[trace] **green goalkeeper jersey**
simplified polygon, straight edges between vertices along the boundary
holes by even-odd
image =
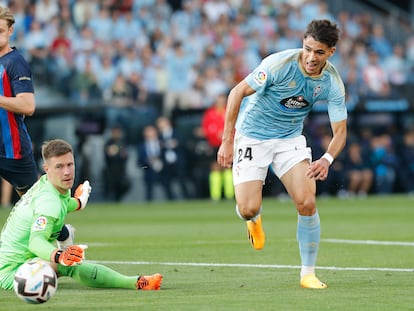
[[[46,175],[43,175],[16,204],[12,210],[2,230],[0,238],[0,274],[3,269],[7,270],[26,261],[31,258],[38,257],[50,262],[50,257],[52,253],[56,248],[53,242],[57,239],[64,224],[65,216],[78,208],[78,200],[72,197],[69,189],[65,194],[59,193],[55,187],[49,182]]]

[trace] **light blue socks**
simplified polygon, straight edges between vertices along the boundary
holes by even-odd
[[[314,215],[310,216],[306,216],[298,215],[297,234],[297,239],[299,243],[299,247],[302,264],[301,277],[308,274],[313,274],[315,268],[317,257],[320,240],[320,219],[317,211]]]

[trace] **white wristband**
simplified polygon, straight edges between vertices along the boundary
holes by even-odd
[[[334,159],[331,154],[327,153],[326,153],[321,157],[324,158],[331,164],[333,163]]]

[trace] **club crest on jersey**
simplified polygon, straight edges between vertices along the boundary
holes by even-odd
[[[301,109],[306,107],[310,105],[309,104],[305,99],[303,96],[292,96],[294,97],[287,98],[282,100],[281,103],[284,106],[289,109]]]
[[[34,224],[33,226],[33,230],[36,231],[40,231],[45,229],[47,224],[47,219],[45,217],[41,216],[36,219]]]
[[[318,86],[314,88],[313,97],[314,97],[318,96],[321,91],[321,87],[319,86]]]
[[[258,84],[263,85],[267,79],[267,75],[266,72],[262,71],[260,71],[255,75],[254,79]]]

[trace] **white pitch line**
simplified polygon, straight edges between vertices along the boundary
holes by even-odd
[[[335,239],[323,239],[320,241],[325,242],[333,243],[354,244],[375,245],[381,245],[402,246],[414,246],[414,242],[410,242],[392,241],[385,241],[365,240],[355,240]]]
[[[104,264],[119,264],[142,265],[153,265],[176,266],[190,266],[213,267],[225,267],[248,268],[259,268],[282,269],[300,269],[300,266],[290,265],[281,265],[259,264],[242,264],[220,263],[202,263],[180,262],[160,262],[138,261],[92,261],[94,262]],[[398,272],[414,272],[414,268],[393,268],[371,267],[322,267],[318,266],[317,269],[326,270],[349,271],[375,271]]]
[[[356,240],[336,239],[332,239],[329,238],[325,239],[321,239],[321,242],[345,244],[352,244],[375,245],[399,246],[407,246],[414,247],[414,242],[390,241],[366,240]],[[201,245],[218,244],[216,243],[227,244],[230,242],[233,244],[242,244],[246,243],[245,240],[230,240],[232,241],[227,240],[219,242],[215,241],[213,242],[205,240],[202,240],[194,242],[185,244],[189,245],[194,244]],[[105,247],[115,245],[121,245],[118,243],[88,243],[89,246],[98,247]]]

